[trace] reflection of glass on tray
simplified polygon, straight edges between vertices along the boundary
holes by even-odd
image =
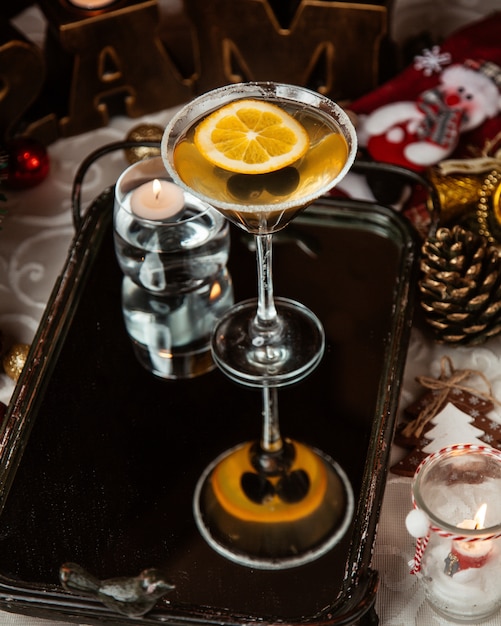
[[[128,277],[124,277],[122,284],[122,306],[125,325],[138,360],[149,371],[162,378],[188,378],[206,373],[215,367],[211,356],[210,339],[215,322],[233,303],[233,290],[229,272],[224,268],[197,289],[176,295],[156,295],[141,288]]]

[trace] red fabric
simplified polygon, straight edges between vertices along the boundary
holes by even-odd
[[[501,83],[501,11],[467,26],[449,37],[441,46],[429,51],[423,51],[412,64],[390,81],[352,103],[350,109],[361,117],[359,128],[362,146],[365,145],[370,156],[377,161],[395,164],[420,172],[446,158],[454,158],[478,156],[487,142],[501,131],[501,117],[498,113],[492,116],[501,104],[501,99],[496,103],[491,96],[490,104],[481,99],[487,97],[478,92],[479,99],[477,103],[463,99],[462,103],[459,94],[445,93],[451,91],[449,71],[447,75],[447,87],[442,81],[442,72],[448,68],[465,66],[474,71],[468,61],[488,61],[499,67],[498,91]],[[476,107],[476,111],[485,111],[485,121],[480,117],[474,130],[469,130],[469,107]],[[363,116],[377,112],[377,118],[367,118],[367,127]],[[477,93],[473,84],[473,93]],[[392,105],[391,111],[386,105]],[[486,108],[481,107],[483,101]]]
[[[462,63],[470,58],[488,60],[492,61],[501,66],[501,11],[466,26],[452,34],[440,47],[440,53],[448,53],[452,56],[450,63]],[[439,74],[433,72],[430,76],[426,76],[424,71],[416,69],[413,65],[409,65],[403,72],[380,87],[353,102],[349,108],[358,114],[369,113],[384,104],[406,100],[415,101],[420,93],[435,87],[439,81]]]
[[[370,154],[377,155],[384,155],[384,162],[401,166],[412,170],[417,169],[414,164],[407,159],[403,151],[407,144],[417,140],[416,134],[408,133],[404,124],[399,125],[405,140],[399,143],[391,143],[387,141],[384,135],[374,135],[368,140],[367,148]]]

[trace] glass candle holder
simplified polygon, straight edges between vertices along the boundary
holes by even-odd
[[[406,523],[409,533],[417,538],[415,555],[410,573],[417,575],[424,586],[426,597],[434,610],[451,621],[476,624],[490,617],[501,608],[501,543],[501,452],[496,449],[470,444],[448,446],[426,457],[417,469],[413,480],[412,491],[414,510],[409,513]]]
[[[155,375],[167,379],[192,378],[215,368],[211,353],[211,336],[215,323],[233,303],[233,290],[231,278],[226,267],[230,243],[228,222],[210,206],[174,184],[167,174],[160,156],[136,162],[124,171],[118,180],[115,189],[114,218],[114,243],[117,260],[124,275],[122,286],[122,309],[125,325],[137,359],[146,369]]]
[[[229,227],[225,219],[210,206],[174,184],[166,172],[161,157],[154,157],[136,162],[124,171],[118,180],[115,189],[114,218],[114,240],[116,254],[121,270],[140,287],[158,295],[173,295],[194,291],[213,279],[227,264],[229,249]]]
[[[211,353],[211,336],[216,321],[234,303],[232,282],[227,268],[223,268],[208,281],[198,288],[189,292],[172,295],[157,295],[143,289],[125,275],[122,284],[122,311],[125,324],[136,358],[144,368],[160,378],[169,379],[193,378],[216,368]]]

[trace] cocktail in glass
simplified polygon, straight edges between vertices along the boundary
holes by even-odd
[[[276,389],[299,381],[312,372],[322,358],[325,343],[323,326],[314,313],[302,304],[286,298],[274,298],[272,274],[272,236],[321,195],[327,192],[346,174],[356,155],[356,133],[346,113],[329,99],[306,88],[269,82],[233,84],[214,90],[194,99],[175,115],[164,132],[161,151],[166,168],[175,181],[218,210],[239,228],[254,235],[257,255],[258,298],[236,304],[216,324],[212,346],[214,361],[229,378],[242,384],[263,389],[263,434],[260,442],[243,444],[225,453],[206,470],[197,487],[195,498],[195,516],[202,534],[216,550],[235,561],[263,568],[292,567],[317,558],[333,545],[345,531],[353,508],[351,488],[341,468],[325,454],[281,437],[278,425]]]

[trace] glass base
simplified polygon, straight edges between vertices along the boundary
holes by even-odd
[[[227,269],[223,268],[200,287],[193,291],[171,295],[160,295],[149,292],[139,286],[129,277],[125,276],[122,283],[122,310],[125,326],[137,360],[148,371],[161,378],[172,380],[191,378],[205,374],[215,368],[211,348],[211,338],[214,325],[217,319],[234,304],[232,281]]]
[[[146,346],[132,339],[132,346],[134,354],[139,363],[149,372],[162,379],[171,380],[191,379],[205,374],[215,369],[209,344],[203,345],[198,349],[193,349],[184,351],[180,350],[172,350],[169,352],[158,350],[157,352],[153,352],[150,346]]]
[[[434,601],[428,598],[428,602],[432,610],[440,617],[446,620],[450,623],[454,623],[468,625],[474,624],[477,626],[489,620],[499,612],[500,608],[499,604],[495,605],[490,609],[489,609],[484,612],[473,612],[473,614],[462,614],[458,611],[446,609],[442,609],[435,604]]]
[[[313,312],[300,303],[284,298],[275,298],[275,304],[281,328],[276,337],[273,333],[252,334],[252,326],[257,312],[257,300],[246,300],[234,306],[220,319],[215,328],[212,341],[212,349],[214,361],[229,378],[241,384],[254,387],[270,386],[279,387],[300,381],[315,369],[324,354],[325,340],[323,326]]]
[[[348,478],[335,461],[323,453],[300,443],[288,440],[283,444],[287,454],[260,452],[258,444],[251,442],[241,444],[225,452],[208,466],[200,478],[194,494],[194,515],[199,531],[213,549],[231,561],[258,569],[276,570],[297,567],[321,557],[341,540],[350,525],[354,509],[354,497]]]

